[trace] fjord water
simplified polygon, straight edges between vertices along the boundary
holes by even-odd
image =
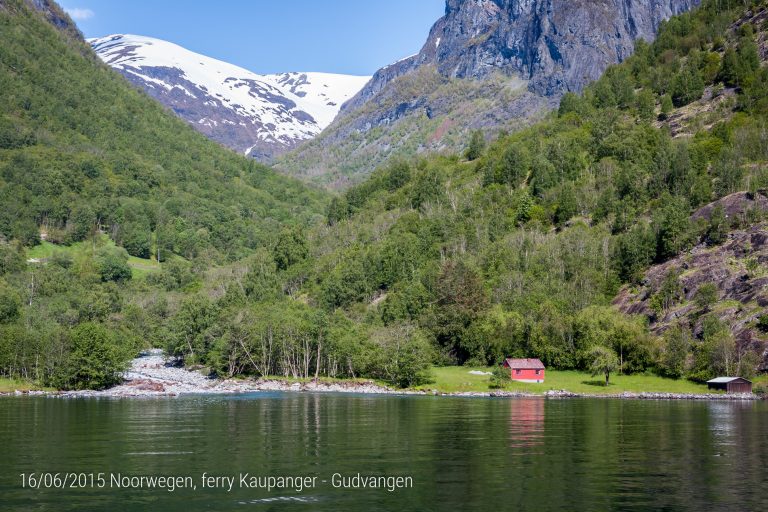
[[[273,510],[371,511],[382,510],[767,510],[768,402],[629,401],[600,399],[495,399],[270,393],[235,396],[194,396],[171,399],[114,399],[0,398],[0,510],[120,510],[124,511]],[[35,472],[120,473],[124,475],[155,475],[192,476],[198,489],[40,489],[22,488],[20,474]],[[247,489],[201,489],[200,476],[204,473],[215,475],[279,475],[318,476],[317,487],[303,491]],[[414,487],[395,490],[333,488],[332,474],[412,476]]]

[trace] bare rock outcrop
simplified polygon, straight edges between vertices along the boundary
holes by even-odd
[[[759,318],[768,313],[768,222],[757,222],[750,225],[749,216],[762,215],[768,210],[768,198],[760,193],[752,195],[745,192],[737,192],[703,207],[692,215],[692,219],[707,222],[716,207],[722,207],[727,220],[747,227],[731,231],[722,244],[711,246],[702,243],[687,252],[665,262],[651,267],[645,274],[640,286],[624,286],[613,302],[622,312],[646,316],[652,331],[659,335],[678,322],[688,326],[695,335],[701,335],[704,315],[714,315],[730,328],[740,350],[750,350],[763,355],[762,369],[768,367],[768,336],[757,327]],[[681,296],[667,309],[654,308],[654,298],[669,275],[675,276]],[[714,304],[703,306],[696,303],[697,292],[704,284],[714,284],[717,296]]]
[[[661,21],[698,5],[699,0],[447,0],[444,15],[432,27],[425,43],[417,54],[381,68],[355,96],[345,103],[336,119],[319,137],[306,143],[280,160],[277,166],[286,172],[328,181],[339,179],[326,177],[335,174],[352,183],[388,159],[426,151],[457,150],[465,146],[468,130],[480,129],[492,136],[499,130],[515,130],[540,118],[541,113],[555,107],[562,93],[581,90],[588,83],[598,78],[609,65],[620,62],[630,56],[638,39],[653,40]]]
[[[527,79],[531,90],[542,95],[554,95],[567,91],[579,91],[588,83],[598,78],[608,65],[621,61],[631,55],[636,39],[653,40],[661,20],[686,11],[698,4],[698,0],[447,0],[445,15],[434,24],[424,45],[418,54],[381,69],[359,93],[343,107],[342,112],[357,108],[383,89],[392,80],[425,65],[435,65],[443,76],[459,78],[482,78],[499,71]]]

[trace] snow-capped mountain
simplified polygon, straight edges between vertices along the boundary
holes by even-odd
[[[195,53],[170,42],[143,36],[121,34],[87,40],[99,57],[153,97],[167,106],[205,135],[241,153],[265,160],[291,149],[300,142],[314,137],[334,119],[343,103],[359,91],[371,77],[311,72],[304,73],[296,72],[267,75],[259,75],[234,65]]]

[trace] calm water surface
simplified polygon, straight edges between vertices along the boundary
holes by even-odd
[[[324,511],[433,510],[530,510],[534,511],[667,510],[768,511],[768,402],[695,402],[598,400],[484,399],[272,393],[247,395],[148,400],[25,398],[0,398],[0,510],[21,511],[225,511],[320,510]],[[33,472],[119,473],[134,476],[191,476],[198,489],[43,489],[23,489],[20,474]],[[318,476],[317,487],[302,491],[242,489],[236,481],[234,490],[201,488],[200,476],[204,473],[216,475],[289,475]],[[337,489],[331,485],[332,474],[412,476],[414,486],[390,492],[380,489]]]

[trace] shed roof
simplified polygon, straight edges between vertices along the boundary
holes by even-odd
[[[750,382],[752,382],[748,380],[740,377],[718,377],[707,381],[707,383],[728,383],[741,380],[741,381]]]
[[[508,358],[504,361],[508,367],[514,369],[545,369],[544,365],[539,359],[535,358],[519,359]]]

